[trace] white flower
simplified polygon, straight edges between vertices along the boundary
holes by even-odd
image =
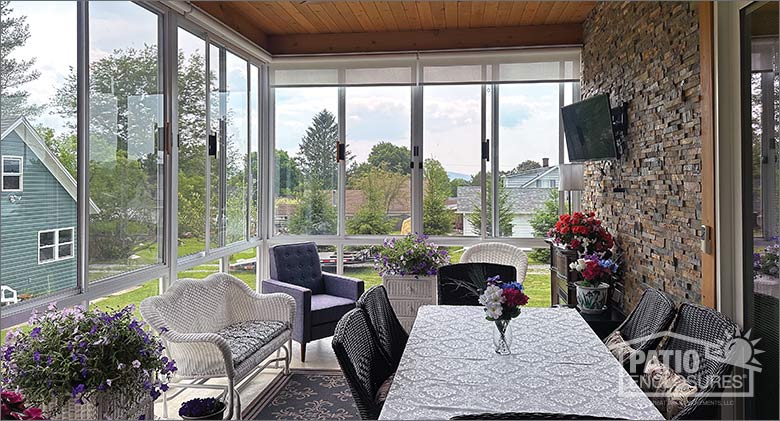
[[[479,303],[484,306],[488,307],[492,304],[497,304],[499,305],[504,302],[504,299],[501,288],[495,285],[489,285],[482,294],[479,298]]]
[[[573,262],[569,265],[570,269],[580,272],[585,269],[587,260],[581,258],[574,262]]]
[[[503,309],[502,305],[499,303],[491,303],[490,305],[486,306],[485,310],[488,317],[492,318],[493,319],[498,319],[502,316]]]

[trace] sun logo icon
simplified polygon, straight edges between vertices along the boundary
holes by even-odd
[[[755,348],[761,338],[750,340],[752,330],[748,330],[744,335],[741,334],[732,338],[726,346],[727,363],[737,367],[760,372],[761,370],[761,364],[755,356],[765,351]]]

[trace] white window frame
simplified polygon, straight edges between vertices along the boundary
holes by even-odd
[[[3,155],[0,164],[0,187],[3,192],[22,192],[23,190],[24,159],[22,156],[8,155]],[[4,180],[6,176],[19,177],[19,189],[7,189],[3,186],[5,185]],[[9,172],[5,172],[5,165],[6,160],[17,160],[19,163],[19,173]]]
[[[66,260],[74,258],[75,254],[74,248],[75,244],[74,239],[75,231],[75,227],[67,227],[63,228],[38,231],[37,235],[38,247],[38,265],[43,264]],[[54,243],[50,245],[41,245],[41,233],[54,233]],[[54,251],[53,255],[53,259],[41,260],[40,252],[42,248],[53,248]],[[70,255],[60,256],[59,251],[60,246],[64,246],[65,245],[71,245],[71,251]],[[69,241],[60,242],[60,232],[68,230],[72,233]]]

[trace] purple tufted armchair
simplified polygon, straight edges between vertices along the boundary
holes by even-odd
[[[296,303],[296,313],[293,331],[293,339],[301,344],[301,362],[305,361],[306,344],[310,341],[332,336],[336,325],[343,315],[356,307],[356,302],[365,290],[363,280],[322,272],[316,244],[311,242],[296,244],[278,245],[270,249],[270,271],[271,279],[262,281],[262,293],[285,293],[292,296]]]

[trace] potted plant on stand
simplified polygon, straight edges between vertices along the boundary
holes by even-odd
[[[588,314],[598,314],[602,312],[606,309],[606,302],[609,289],[614,281],[614,277],[618,269],[618,265],[610,259],[605,259],[596,254],[582,256],[577,261],[570,264],[571,269],[579,272],[583,280],[576,283],[577,305],[581,312]]]
[[[224,402],[216,398],[211,397],[209,398],[197,398],[184,402],[179,409],[179,416],[186,420],[222,420],[224,417],[224,413],[226,406]]]
[[[3,390],[16,390],[23,393],[27,402],[40,407],[46,417],[61,419],[135,419],[152,416],[152,403],[167,387],[166,381],[176,369],[174,362],[163,355],[164,348],[160,339],[152,334],[143,323],[133,316],[134,306],[129,306],[117,311],[88,310],[78,306],[60,311],[53,302],[45,314],[31,317],[29,331],[16,330],[9,332],[2,350]]]

